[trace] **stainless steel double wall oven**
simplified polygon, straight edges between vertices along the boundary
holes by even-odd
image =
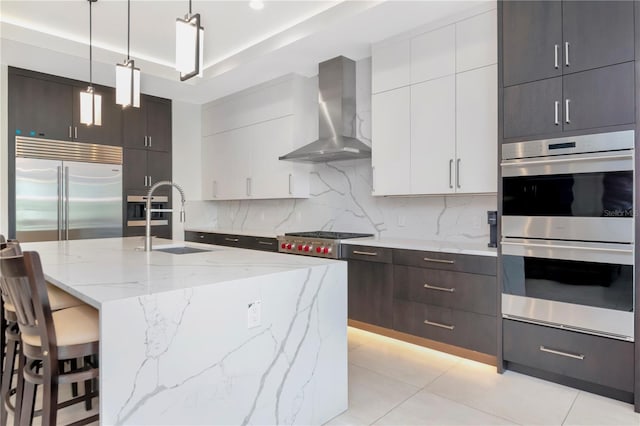
[[[634,267],[634,131],[624,131],[556,139],[503,144],[501,166],[503,187],[502,210],[502,250],[503,280],[502,311],[505,317],[625,340],[633,341]]]

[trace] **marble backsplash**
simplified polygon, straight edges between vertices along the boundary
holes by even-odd
[[[496,195],[458,195],[411,197],[371,197],[372,173],[370,160],[355,160],[312,165],[310,181],[311,193],[310,199],[286,200],[246,200],[238,201],[190,202],[187,206],[187,228],[219,228],[232,231],[262,230],[280,234],[288,231],[327,230],[372,233],[379,237],[436,240],[489,242],[489,227],[486,222],[486,212],[497,208]]]

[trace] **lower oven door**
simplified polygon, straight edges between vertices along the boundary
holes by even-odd
[[[502,309],[504,317],[538,323],[625,340],[633,341],[634,325],[633,244],[599,243],[502,238],[502,280],[503,284]]]

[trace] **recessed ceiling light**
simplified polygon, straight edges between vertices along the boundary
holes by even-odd
[[[264,2],[261,0],[252,0],[249,2],[249,6],[254,10],[262,10],[264,7]]]

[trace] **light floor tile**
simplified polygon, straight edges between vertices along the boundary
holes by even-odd
[[[417,392],[419,388],[399,381],[355,365],[349,365],[349,409],[341,415],[331,420],[328,424],[334,425],[371,424]]]
[[[371,336],[374,334],[352,327],[347,327],[348,346],[348,350],[350,351],[360,346],[365,342],[371,339]]]
[[[370,339],[363,342],[356,348],[349,352],[349,363],[354,364],[418,387],[423,387],[429,383],[461,361],[461,358],[412,344],[392,339]]]
[[[515,424],[505,419],[494,416],[464,405],[439,396],[426,391],[421,391],[406,401],[375,423],[377,425],[457,425],[511,425]]]
[[[640,413],[634,412],[633,405],[597,395],[581,391],[575,401],[563,425],[609,425],[616,426],[631,425],[636,426],[640,425]]]
[[[558,425],[562,423],[578,393],[577,390],[510,371],[497,375],[494,367],[471,361],[465,360],[454,367],[427,387],[427,390],[444,397],[492,414],[501,417],[523,424]]]

